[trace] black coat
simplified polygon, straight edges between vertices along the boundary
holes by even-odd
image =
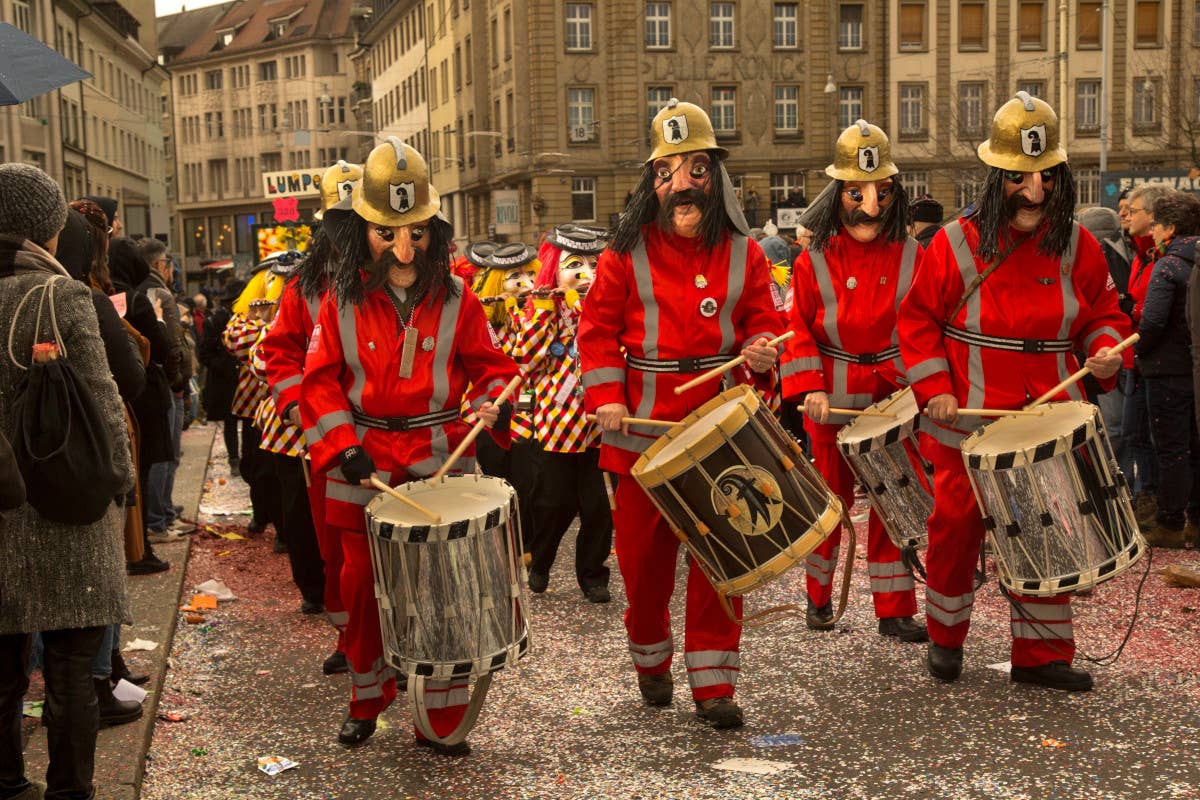
[[[198,349],[198,359],[207,368],[206,379],[202,398],[208,418],[214,420],[226,419],[232,415],[231,409],[239,375],[239,363],[223,344],[222,335],[232,316],[231,310],[221,307],[207,317],[204,327],[204,333]]]
[[[1155,262],[1138,330],[1141,338],[1134,346],[1137,363],[1143,375],[1150,378],[1192,375],[1191,339],[1186,312],[1188,280],[1191,276],[1199,237],[1180,237],[1171,241],[1166,252]]]

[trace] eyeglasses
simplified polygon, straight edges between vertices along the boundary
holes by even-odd
[[[1146,211],[1146,209],[1142,207],[1134,207],[1131,205],[1127,208],[1130,214],[1142,212]]]

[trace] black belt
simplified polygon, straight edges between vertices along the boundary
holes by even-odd
[[[639,371],[657,373],[687,373],[704,371],[725,365],[734,356],[723,354],[717,354],[708,356],[670,360],[650,359],[626,355],[626,361],[627,365]]]
[[[391,432],[402,432],[447,423],[460,418],[461,411],[457,409],[447,409],[442,411],[416,416],[383,418],[371,416],[356,410],[351,411],[355,423],[369,428],[383,430]]]
[[[1068,339],[1020,339],[1001,337],[982,334],[947,325],[943,330],[946,337],[969,345],[1009,351],[1033,354],[1044,353],[1066,353],[1074,350],[1074,343]]]
[[[836,347],[817,342],[816,345],[819,352],[824,355],[833,359],[863,365],[872,365],[890,361],[900,356],[900,350],[897,345],[876,353],[854,354]]]

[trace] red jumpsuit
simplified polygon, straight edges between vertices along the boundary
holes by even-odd
[[[475,409],[497,396],[517,372],[516,365],[493,344],[481,304],[457,277],[452,278],[461,294],[447,298],[441,293],[421,300],[415,307],[411,321],[419,340],[409,380],[399,377],[404,329],[386,288],[369,292],[360,305],[340,307],[332,294],[324,298],[310,342],[302,383],[301,409],[307,443],[315,470],[329,472],[325,507],[326,525],[340,537],[343,553],[341,588],[348,619],[344,640],[353,682],[350,717],[373,719],[396,697],[395,676],[385,661],[363,507],[376,495],[376,490],[347,482],[340,473],[340,455],[348,448],[361,445],[370,456],[381,479],[393,485],[435,473],[470,429],[459,417],[462,399],[470,384],[470,403]],[[467,680],[426,682],[430,721],[439,737],[451,733],[461,720],[468,698]],[[369,419],[415,418],[438,415],[433,423],[412,420],[412,429],[390,431],[362,424]],[[469,453],[455,465],[454,473],[473,471],[474,461]],[[507,446],[507,432],[492,435]]]
[[[923,408],[934,395],[953,394],[960,407],[1018,409],[1079,369],[1071,348],[1090,354],[1118,343],[1128,330],[1128,318],[1120,311],[1102,250],[1094,238],[1076,224],[1071,246],[1061,259],[1036,252],[1043,236],[1029,237],[983,282],[952,320],[947,320],[972,280],[988,266],[974,256],[979,237],[977,222],[966,218],[949,224],[935,235],[899,314],[900,345],[909,380]],[[970,423],[948,426],[926,421],[921,435],[923,452],[934,465],[934,511],[928,522],[926,614],[931,639],[940,646],[960,649],[967,635],[973,600],[973,570],[984,534],[983,520],[969,481],[959,446]],[[1012,665],[1036,668],[1056,660],[1073,660],[1074,642],[1069,593],[1050,597],[1017,596],[1012,616]],[[960,341],[963,333],[1011,339],[1071,342],[1066,352],[1021,352]],[[1077,383],[1056,399],[1084,399]],[[1109,390],[1116,378],[1101,382]]]
[[[289,408],[299,404],[306,353],[321,300],[304,298],[297,281],[293,280],[287,284],[280,298],[280,304],[273,324],[259,348],[259,352],[266,365],[266,377],[278,415],[285,420]],[[324,507],[327,475],[314,469],[310,473],[308,493],[318,545],[325,568],[324,603],[328,620],[338,630],[337,651],[344,653],[344,636],[347,614],[341,595],[340,580],[342,553],[340,540],[326,527]]]
[[[630,359],[674,360],[719,355],[725,361],[760,337],[775,338],[785,324],[772,299],[771,277],[759,245],[741,236],[727,236],[711,251],[701,241],[665,233],[652,223],[642,227],[642,239],[631,253],[603,252],[584,309],[577,336],[586,404],[590,412],[607,403],[626,403],[632,416],[677,420],[714,397],[721,389],[720,381],[710,381],[677,396],[672,390],[711,365],[677,365],[688,371],[645,371],[625,362]],[[630,606],[624,616],[634,663],[640,674],[668,673],[673,652],[668,607],[673,588],[678,541],[635,480],[619,480],[614,517],[616,550]],[[714,589],[694,561],[689,560],[684,651],[694,700],[732,695],[738,674],[740,629],[723,613]],[[662,430],[633,425],[628,436],[615,432],[603,433],[600,467],[624,476]],[[764,389],[770,388],[771,372],[753,379]],[[733,599],[734,611],[741,614],[741,599]]]
[[[880,239],[862,244],[843,231],[831,238],[823,253],[811,249],[800,255],[793,268],[790,327],[797,335],[790,341],[781,370],[784,397],[796,402],[811,391],[827,392],[832,407],[864,408],[896,390],[904,377],[897,344],[896,319],[899,304],[911,284],[921,251],[915,239],[897,243]],[[914,581],[873,508],[870,513],[867,549],[869,576],[877,618],[908,617],[916,613]],[[849,419],[832,414],[828,423],[820,424],[805,416],[804,425],[810,436],[815,466],[849,511],[854,502],[854,474],[836,445],[836,434]],[[831,579],[837,565],[841,534],[840,527],[806,559],[808,596],[814,606],[824,606],[831,601]]]

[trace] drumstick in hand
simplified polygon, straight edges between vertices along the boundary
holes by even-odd
[[[859,416],[889,418],[894,419],[896,415],[884,412],[874,410],[858,409],[840,408],[831,407],[827,410],[831,414],[838,414],[852,416]],[[803,405],[799,407],[803,410]]]
[[[445,475],[473,442],[488,424],[481,418],[454,451],[450,455],[446,462],[435,473],[430,480],[437,480]],[[518,373],[508,384],[497,398],[493,401],[496,406],[502,405],[521,386],[522,378]]]
[[[621,417],[621,424],[636,424],[660,427],[673,427],[681,423],[673,421],[633,417]],[[596,422],[597,418],[595,414],[587,414],[586,419],[590,422]]]
[[[429,509],[406,496],[404,493],[400,492],[373,475],[370,479],[372,485],[381,491],[385,492],[421,513],[435,524],[441,524],[441,517],[437,514]]]
[[[1025,409],[1033,409],[1041,405],[1074,383],[1091,373],[1091,369],[1085,366],[1069,377],[1045,393],[1032,403]],[[1108,355],[1113,355],[1123,351],[1138,341],[1140,337],[1137,332],[1130,336],[1109,350]]]
[[[1009,416],[1042,416],[1044,412],[1032,409],[1026,410],[1011,410],[997,409],[975,408],[960,408],[956,413],[960,416],[998,417]]]
[[[727,371],[745,362],[745,356],[739,355],[723,365],[714,368],[675,388],[674,393],[678,395]],[[795,331],[790,331],[767,342],[767,346],[777,346],[789,340],[795,336]]]

